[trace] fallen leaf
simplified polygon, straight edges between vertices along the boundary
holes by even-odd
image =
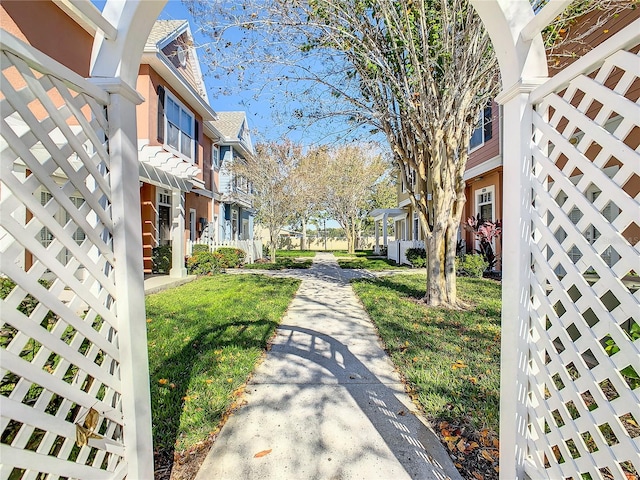
[[[254,458],[260,458],[265,456],[271,453],[272,451],[272,449],[267,449],[269,450],[264,450],[259,452],[254,455]]]
[[[493,457],[485,450],[481,450],[481,454],[484,459],[492,463],[493,463]]]
[[[493,439],[493,444],[494,448],[499,448],[499,440],[495,439]]]
[[[159,379],[158,382],[160,385],[164,385],[168,383],[168,380],[163,378],[164,379]]]
[[[207,378],[206,383],[209,384],[213,383],[213,380],[212,379],[208,379]]]
[[[473,449],[479,448],[479,444],[476,442],[471,442],[469,446],[467,447],[471,450],[475,450]]]
[[[151,323],[152,321],[152,319],[151,318],[147,318],[146,321],[147,323]]]
[[[464,452],[466,449],[466,444],[464,440],[465,439],[461,439],[457,444],[457,448],[460,452]]]
[[[461,469],[464,467],[459,463],[454,463],[454,466],[459,469]]]
[[[472,474],[477,480],[484,480],[483,476],[477,472],[473,471]]]
[[[174,383],[170,383],[169,386],[171,389],[175,389],[176,388],[176,384]]]
[[[445,429],[449,426],[448,422],[444,421],[443,421],[439,423],[439,427],[441,430]]]
[[[450,431],[446,429],[442,429],[441,431],[441,435],[444,437],[450,437],[451,435]]]
[[[233,379],[232,378],[228,378],[227,381],[228,383],[232,383],[233,381]]]
[[[468,379],[471,383],[475,385],[476,383],[477,385],[477,381],[478,381],[476,377],[468,377]]]

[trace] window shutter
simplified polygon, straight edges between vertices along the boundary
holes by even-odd
[[[165,105],[165,91],[163,86],[159,85],[157,88],[158,99],[157,114],[157,138],[160,143],[164,145],[164,141],[165,111],[164,107]]]
[[[194,154],[193,161],[197,166],[199,163],[198,145],[199,143],[200,123],[198,120],[194,119]]]

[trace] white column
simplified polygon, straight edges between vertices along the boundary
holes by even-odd
[[[388,247],[388,214],[386,213],[384,214],[383,215],[383,245]]]
[[[501,341],[500,452],[500,479],[525,479],[525,462],[527,454],[527,409],[529,362],[529,321],[530,309],[531,253],[532,167],[530,146],[532,135],[532,108],[529,102],[529,94],[538,83],[519,85],[500,95],[496,100],[503,105],[505,132],[503,137],[504,167],[503,204],[503,261]]]
[[[142,101],[137,92],[119,81],[113,81],[110,85],[104,79],[101,83],[111,94],[108,110],[109,122],[109,150],[111,162],[112,206],[114,226],[113,243],[114,247],[117,314],[119,321],[118,332],[124,425],[125,456],[128,463],[127,476],[131,478],[153,478],[153,449],[146,325],[142,246],[142,238],[137,141],[136,104]]]
[[[374,219],[375,242],[374,254],[376,254],[376,255],[380,253],[379,240],[379,221],[376,219]]]
[[[171,230],[172,260],[172,267],[170,270],[170,277],[182,278],[187,276],[187,271],[185,267],[185,240],[184,236],[185,232],[185,193],[177,189],[172,189],[172,225]]]

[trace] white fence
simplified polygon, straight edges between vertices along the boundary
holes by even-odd
[[[194,245],[207,245],[210,251],[212,252],[218,248],[223,247],[232,247],[242,249],[246,254],[246,263],[254,263],[255,261],[263,258],[262,246],[262,242],[253,240],[223,241],[219,241],[217,242],[213,240],[202,239],[195,241],[187,240],[186,251],[186,255],[192,255]]]
[[[640,291],[638,287],[640,232],[640,109],[638,102],[640,76],[637,25],[632,25],[532,92],[529,99],[534,107],[531,182],[532,188],[531,235],[523,239],[530,251],[531,269],[527,284],[520,291],[530,292],[529,314],[517,328],[529,339],[512,355],[526,371],[525,395],[526,421],[524,434],[525,470],[531,478],[616,479],[637,478],[640,471]]]
[[[139,291],[143,298],[141,260],[139,266],[124,255],[128,227],[115,220],[124,214],[122,178],[130,178],[121,168],[125,156],[118,150],[122,140],[108,138],[118,113],[111,111],[112,96],[3,31],[1,47],[2,87],[0,98],[1,121],[0,240],[2,295],[0,329],[1,362],[0,405],[2,434],[0,475],[1,479],[72,478],[124,478],[137,458],[148,463],[152,461],[144,305],[134,312],[128,303]],[[140,269],[138,277],[129,274],[128,268]],[[137,177],[130,180],[135,192]]]
[[[406,241],[401,240],[397,241],[389,241],[387,249],[387,258],[392,260],[399,264],[411,264],[407,259],[406,254],[407,250],[411,248],[425,248],[424,241],[412,240]]]

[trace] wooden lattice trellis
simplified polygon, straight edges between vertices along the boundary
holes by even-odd
[[[532,258],[529,360],[529,421],[527,453],[531,463],[527,472],[532,478],[579,479],[637,478],[640,473],[640,328],[640,210],[640,67],[637,45],[622,45],[615,53],[598,60],[599,51],[595,51],[562,73],[562,78],[554,79],[557,89],[545,84],[530,95],[534,106]]]
[[[110,98],[105,92],[46,57],[21,56],[22,49],[2,43],[2,91],[0,95],[1,124],[0,237],[1,271],[1,299],[0,348],[1,362],[0,406],[2,431],[0,479],[69,478],[123,478],[128,464],[124,461],[122,397],[114,275],[113,229],[106,107]],[[86,420],[91,407],[98,413],[96,427]],[[85,445],[79,426],[94,431]]]

